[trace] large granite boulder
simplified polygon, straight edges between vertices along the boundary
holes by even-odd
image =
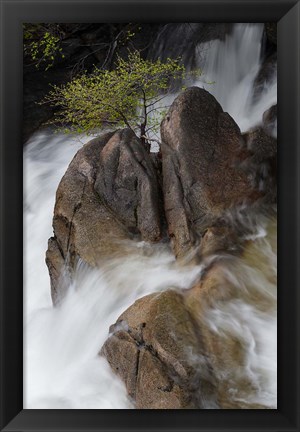
[[[175,256],[180,257],[188,253],[194,245],[198,243],[205,229],[215,224],[217,220],[221,218],[227,210],[254,200],[259,196],[259,192],[253,188],[253,177],[245,168],[244,160],[249,156],[242,136],[238,126],[230,116],[222,110],[221,106],[211,94],[204,90],[197,87],[192,87],[180,94],[173,103],[161,126],[162,145],[163,185],[164,190],[165,210],[168,226],[169,234],[173,241]]]
[[[162,212],[160,211],[161,203],[161,197],[159,193],[157,172],[145,148],[132,132],[128,129],[115,133],[102,150],[100,157],[98,170],[96,176],[94,188],[105,204],[118,218],[123,223],[126,228],[134,233],[140,233],[144,240],[153,241],[158,241],[161,237],[161,224]]]
[[[203,352],[203,346],[199,330],[195,326],[192,317],[185,307],[183,295],[172,290],[161,293],[152,294],[138,300],[118,318],[117,322],[110,328],[110,336],[102,347],[101,354],[105,356],[115,373],[119,375],[125,383],[129,394],[136,402],[136,408],[184,409],[191,408],[216,408],[213,376],[209,364]]]
[[[112,133],[108,133],[87,143],[74,157],[61,181],[57,190],[53,221],[54,237],[50,238],[46,259],[50,274],[53,302],[57,303],[72,279],[72,275],[79,258],[92,267],[100,266],[104,258],[125,254],[122,240],[136,238],[148,241],[158,241],[161,236],[161,221],[159,184],[156,171],[152,159],[132,131],[126,129]]]

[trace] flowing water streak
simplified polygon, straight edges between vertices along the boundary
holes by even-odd
[[[261,52],[262,48],[263,24],[238,24],[234,26],[233,31],[225,36],[225,40],[216,40],[199,45],[196,49],[199,53],[197,66],[201,68],[203,72],[202,78],[194,84],[203,87],[216,97],[222,108],[232,116],[239,126],[242,132],[245,132],[252,127],[261,123],[262,115],[268,108],[277,103],[277,71],[274,67],[274,74],[269,83],[261,91],[260,97],[254,102],[253,98],[254,82],[262,64],[262,57]]]
[[[215,369],[216,376],[219,382],[226,382],[226,397],[228,403],[263,406],[274,409],[277,407],[277,223],[276,218],[271,218],[260,215],[255,222],[256,231],[246,236],[248,242],[242,257],[225,257],[220,272],[222,282],[220,288],[226,293],[226,300],[218,299],[212,302],[213,306],[206,309],[202,322],[211,332],[211,338],[217,340],[223,348],[224,356],[224,363],[218,363]],[[240,357],[240,351],[236,351],[237,344],[241,347],[244,356]],[[218,260],[223,259],[219,255]]]
[[[55,136],[39,133],[27,145],[24,155],[25,199],[25,255],[24,354],[24,407],[29,408],[78,409],[115,408],[124,409],[133,407],[127,397],[125,387],[118,378],[114,376],[106,362],[97,355],[108,334],[109,327],[127,307],[142,296],[171,287],[184,288],[191,285],[201,271],[201,267],[188,268],[179,270],[167,245],[158,245],[153,248],[143,242],[129,244],[131,251],[130,256],[112,260],[99,271],[89,269],[82,263],[78,266],[74,284],[70,287],[68,296],[60,307],[54,309],[51,304],[49,275],[44,261],[48,238],[52,235],[51,224],[53,212],[55,192],[59,182],[74,154],[89,138],[85,137],[77,143],[63,136]]]
[[[81,263],[78,268],[76,280],[63,304],[54,310],[51,305],[49,276],[44,261],[47,239],[52,235],[51,224],[56,188],[71,159],[82,143],[76,143],[61,136],[51,136],[40,132],[28,143],[24,153],[25,197],[24,221],[25,231],[25,245],[24,362],[24,408],[133,408],[132,403],[128,400],[124,386],[112,373],[106,362],[97,356],[99,349],[107,336],[108,328],[125,309],[136,299],[146,294],[173,286],[188,288],[202,271],[201,267],[178,269],[167,246],[161,244],[153,248],[141,243],[130,246],[135,250],[131,257],[113,261],[100,271],[88,269]],[[223,41],[210,42],[204,66],[205,79],[217,84],[205,84],[201,81],[195,84],[205,87],[214,94],[243,130],[260,123],[262,112],[276,102],[276,78],[264,89],[256,104],[252,103],[253,82],[260,64],[261,25],[240,25]],[[271,407],[276,406],[276,307],[267,315],[259,312],[250,304],[237,300],[210,310],[206,319],[213,332],[219,333],[221,329],[244,340],[248,355],[248,370],[256,387],[262,386],[262,390],[255,393],[253,401]],[[255,281],[255,290],[264,290],[269,286],[263,275],[247,264],[241,262],[239,269],[229,274],[240,284],[242,276],[249,271]],[[258,238],[263,241],[267,252],[274,258],[274,251],[268,249],[268,241],[261,226]],[[276,294],[276,285],[272,284],[272,296]],[[220,369],[220,377],[225,372]]]

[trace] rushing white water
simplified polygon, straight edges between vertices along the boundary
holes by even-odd
[[[24,408],[96,408],[133,408],[132,402],[128,399],[124,385],[111,371],[105,360],[97,355],[108,334],[108,329],[121,313],[137,299],[151,292],[164,290],[170,287],[189,288],[200,274],[202,267],[179,268],[167,245],[150,246],[141,242],[131,244],[132,254],[125,258],[113,260],[100,270],[92,270],[80,263],[77,270],[77,276],[64,302],[57,308],[52,308],[49,277],[45,261],[45,252],[48,238],[53,234],[51,227],[56,188],[74,154],[89,139],[85,136],[79,141],[42,131],[31,138],[24,151],[24,232],[25,298],[24,307]],[[247,356],[247,370],[256,390],[247,402],[260,403],[272,408],[276,408],[276,284],[273,279],[276,272],[276,255],[271,245],[275,241],[267,236],[267,230],[262,223],[255,241],[269,263],[268,269],[252,266],[247,262],[236,260],[229,270],[226,277],[238,287],[243,287],[245,293],[239,297],[208,311],[207,321],[212,331],[224,338],[233,336],[240,339],[246,348]],[[217,97],[223,108],[233,116],[243,131],[261,122],[261,114],[276,102],[276,74],[256,102],[252,103],[253,82],[259,68],[262,31],[262,25],[236,25],[233,33],[224,40],[210,42],[206,57],[200,56],[206,82],[215,80],[215,84],[195,83],[200,86],[204,86]],[[263,303],[272,297],[272,306],[269,310],[258,309],[251,299],[253,292],[263,298]],[[219,370],[221,378],[226,371]],[[237,391],[233,386],[231,390],[233,394]],[[271,283],[269,272],[273,278]]]
[[[233,290],[233,296],[225,301],[217,301],[212,308],[208,308],[205,317],[206,323],[216,337],[220,338],[225,347],[231,340],[238,341],[243,348],[244,354],[243,366],[234,362],[234,354],[231,362],[225,362],[216,369],[216,374],[219,380],[227,379],[231,386],[227,399],[237,402],[262,405],[271,408],[276,408],[277,404],[277,264],[277,226],[276,219],[259,217],[257,228],[252,235],[248,236],[250,243],[243,256],[226,259],[221,266],[222,282],[225,289]],[[245,380],[252,384],[245,392]]]
[[[74,139],[41,133],[34,136],[25,149],[24,158],[25,192],[25,279],[24,328],[24,408],[91,408],[128,408],[133,407],[126,395],[125,388],[118,378],[113,375],[105,360],[96,355],[107,337],[109,326],[117,319],[119,315],[137,299],[152,292],[165,289],[171,286],[181,288],[190,286],[200,271],[200,267],[188,268],[182,271],[177,268],[174,257],[166,245],[158,245],[154,249],[145,243],[132,243],[132,254],[128,258],[114,259],[99,271],[88,269],[83,263],[78,267],[77,276],[68,296],[59,308],[53,308],[51,303],[49,277],[45,263],[45,251],[47,247],[47,240],[52,234],[51,226],[56,190],[59,182],[74,154],[89,139],[85,137],[74,144]]]
[[[238,24],[234,26],[232,33],[225,36],[225,40],[215,40],[204,44],[200,44],[196,49],[199,53],[197,66],[201,68],[203,72],[201,79],[195,84],[205,88],[214,95],[221,105],[224,111],[227,111],[235,120],[243,133],[252,127],[261,123],[262,115],[268,108],[277,103],[277,71],[274,67],[274,75],[268,84],[263,88],[259,98],[254,104],[253,101],[253,85],[262,63],[261,54],[263,30],[263,24]],[[207,85],[205,82],[212,83]]]
[[[201,69],[201,75],[198,79],[188,78],[185,84],[198,86],[205,89],[214,95],[224,110],[230,114],[239,126],[242,133],[262,123],[262,114],[277,102],[277,69],[274,65],[273,73],[268,82],[261,90],[258,98],[253,98],[255,80],[262,65],[263,24],[236,24],[233,28],[232,32],[226,35],[224,40],[215,40],[199,44],[195,48],[196,65],[187,64],[187,69]],[[181,33],[175,33],[166,46],[161,47],[160,56],[165,57],[165,50],[171,49],[171,43],[182,47],[182,41],[177,39],[182,37]],[[169,107],[177,95],[172,93],[157,104],[157,108]],[[151,137],[160,140],[159,131],[152,132]],[[158,145],[153,142],[152,151],[158,151]],[[184,54],[180,50],[176,55]],[[274,128],[274,137],[278,131]]]

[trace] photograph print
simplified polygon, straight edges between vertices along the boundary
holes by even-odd
[[[277,409],[277,23],[129,23],[23,23],[24,71],[23,159],[24,169],[24,409]]]

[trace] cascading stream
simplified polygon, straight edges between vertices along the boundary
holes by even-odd
[[[63,303],[57,308],[52,308],[49,275],[44,261],[48,238],[52,235],[51,224],[57,186],[73,156],[90,137],[83,137],[79,140],[45,132],[39,132],[27,143],[24,153],[24,242],[25,246],[24,361],[24,408],[83,409],[98,409],[105,408],[120,409],[135,408],[126,393],[125,386],[112,372],[106,361],[97,355],[107,337],[109,326],[116,321],[119,315],[137,299],[147,294],[173,287],[180,290],[190,288],[203,270],[203,266],[179,267],[167,244],[151,246],[142,242],[129,244],[132,253],[126,257],[113,259],[100,270],[92,270],[83,263],[78,264],[75,279]],[[247,402],[261,404],[276,409],[277,392],[276,383],[277,366],[276,361],[276,224],[262,218],[255,239],[255,248],[248,261],[236,259],[227,271],[227,278],[243,291],[240,296],[224,305],[219,304],[207,312],[207,322],[212,332],[226,339],[228,335],[239,339],[246,349],[247,361],[244,370],[254,386]],[[235,120],[243,132],[260,123],[263,112],[277,102],[277,89],[276,70],[273,78],[261,91],[260,97],[253,103],[253,83],[261,65],[261,49],[263,26],[259,24],[238,24],[223,41],[216,40],[197,46],[195,51],[203,53],[199,57],[199,65],[203,70],[203,77],[193,84],[205,88],[215,96],[222,106]],[[259,250],[268,266],[264,268],[255,259],[255,250]],[[234,372],[218,370],[220,380],[227,372],[234,379]],[[270,301],[270,309],[263,309],[265,301]],[[233,398],[236,391],[233,384],[230,391]],[[253,301],[253,297],[262,302],[257,306]]]
[[[205,54],[198,56],[198,65],[203,71],[203,80],[196,82],[196,85],[202,86],[216,97],[222,108],[232,116],[239,126],[242,132],[245,132],[254,126],[260,123],[264,112],[273,105],[277,103],[277,72],[274,67],[274,74],[269,85],[264,87],[259,98],[255,103],[253,100],[254,82],[261,66],[262,60],[261,56],[263,36],[263,24],[236,24],[231,34],[225,36],[225,40],[215,40],[198,46],[196,50]],[[200,83],[204,81],[212,84]]]

